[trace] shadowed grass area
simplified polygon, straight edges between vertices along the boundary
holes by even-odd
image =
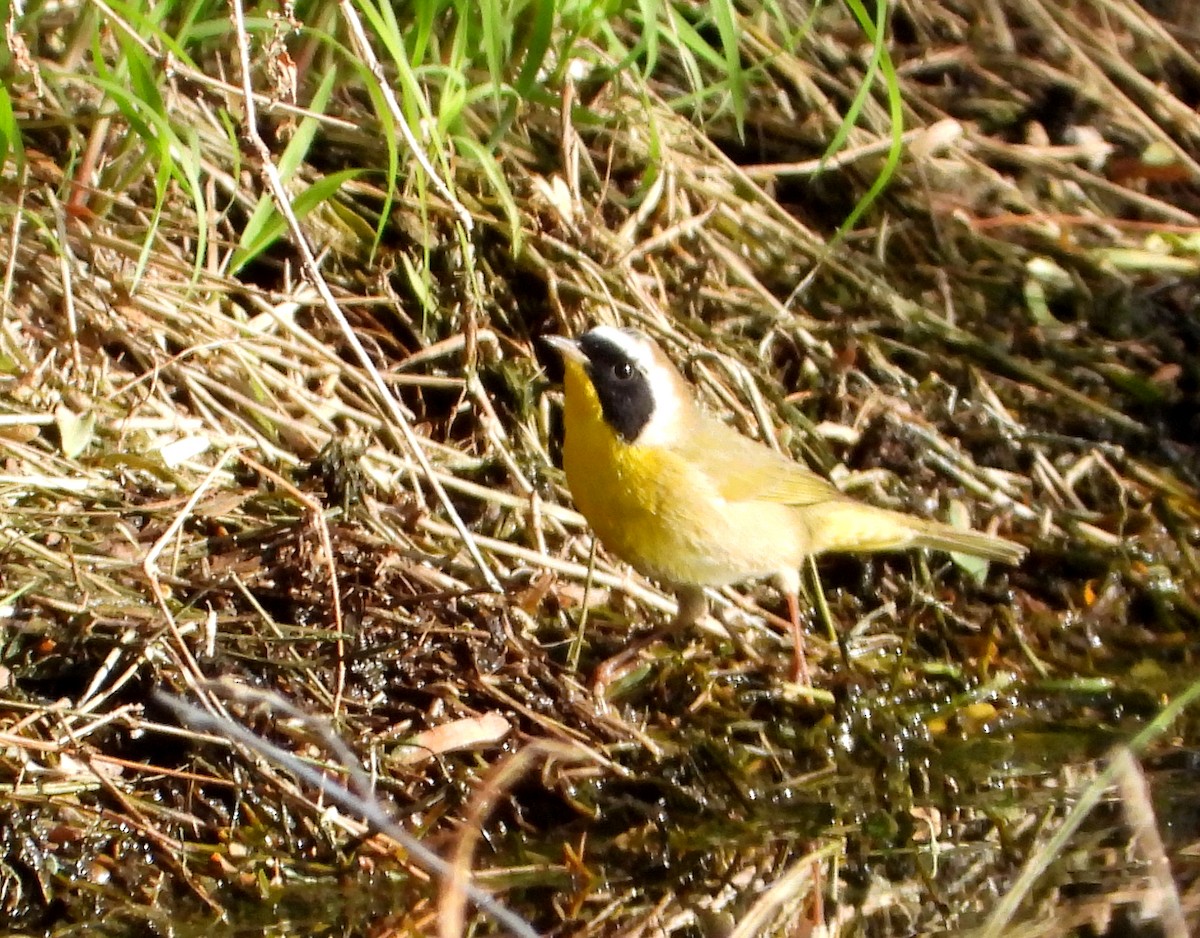
[[[353,790],[369,788],[405,830],[542,934],[784,935],[805,932],[818,870],[827,931],[839,934],[1183,934],[1197,924],[1196,659],[1200,624],[1197,243],[1200,66],[1190,5],[1014,0],[873,5],[532,3],[298,5],[293,12],[209,3],[25,5],[0,56],[0,264],[0,908],[22,932],[435,934],[461,896],[452,882],[282,766],[209,729],[189,728],[153,694],[162,690],[243,725]],[[592,546],[558,469],[558,365],[536,339],[604,321],[650,331],[695,383],[704,405],[872,503],[996,531],[1031,547],[1018,569],[964,567],[941,554],[823,559],[808,588],[814,693],[785,686],[789,656],[778,597],[764,585],[721,593],[704,628],[652,653],[600,703],[586,689],[592,668],[671,612],[671,597]],[[488,933],[487,913],[471,905],[459,933]],[[331,733],[366,767],[359,785]]]

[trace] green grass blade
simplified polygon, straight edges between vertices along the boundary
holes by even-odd
[[[500,0],[474,0],[479,4],[476,8],[482,30],[482,44],[485,61],[493,93],[498,95],[498,90],[503,83],[503,70],[505,61],[504,36],[508,35],[507,26],[504,21]],[[468,0],[469,5],[475,6],[473,0]],[[464,17],[464,22],[471,22],[468,18]]]
[[[876,76],[882,73],[887,91],[891,129],[890,143],[884,165],[868,190],[859,200],[838,229],[831,244],[837,243],[859,220],[887,187],[898,167],[903,148],[904,114],[899,80],[886,45],[886,32],[888,9],[887,0],[877,0],[876,19],[872,19],[860,0],[845,0],[874,47],[868,70],[851,107],[823,158],[827,158],[843,146],[850,130],[856,121]]]
[[[464,153],[476,163],[487,178],[498,198],[508,226],[512,252],[515,257],[520,254],[522,243],[521,215],[512,192],[502,171],[491,152],[486,149],[472,137],[461,135],[454,137],[454,144],[457,150]]]
[[[284,230],[283,221],[269,193],[263,193],[245,225],[231,261],[231,271],[236,273],[277,239]],[[277,168],[282,182],[287,183],[307,157],[319,126],[316,118],[305,118],[300,123],[294,135],[278,161]],[[338,69],[331,69],[324,76],[310,103],[310,109],[319,113],[326,107],[338,77]]]
[[[739,138],[744,140],[744,129],[747,106],[747,78],[741,64],[741,57],[739,49],[740,39],[740,31],[737,24],[737,12],[731,0],[710,0],[710,6],[721,40],[725,78],[730,96],[735,121]]]
[[[525,40],[526,46],[521,68],[515,83],[516,92],[521,99],[530,99],[538,88],[537,78],[549,52],[555,21],[556,7],[552,0],[531,0],[529,25]],[[643,0],[643,2],[653,2],[653,0]]]
[[[662,0],[639,0],[640,13],[642,22],[641,39],[640,44],[644,50],[645,60],[643,74],[648,75],[653,74],[658,61],[659,51],[659,20],[662,9]]]
[[[332,198],[343,184],[361,175],[365,171],[358,169],[349,169],[328,175],[315,182],[292,200],[292,210],[298,219],[302,219],[320,204]],[[257,229],[255,240],[248,242],[244,239],[231,260],[231,270],[238,271],[277,241],[286,231],[286,221],[278,211],[273,211],[263,224]]]
[[[0,171],[5,166],[11,153],[18,176],[24,164],[25,157],[21,131],[12,106],[12,100],[6,87],[0,84]]]

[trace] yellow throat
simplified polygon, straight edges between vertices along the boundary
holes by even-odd
[[[645,573],[674,581],[679,577],[656,561],[668,546],[660,543],[669,531],[669,519],[663,517],[662,464],[660,454],[622,439],[605,420],[600,400],[581,363],[567,359],[564,380],[564,430],[563,465],[575,504],[607,548]]]

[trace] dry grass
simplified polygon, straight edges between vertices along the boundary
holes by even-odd
[[[825,246],[880,169],[891,132],[882,95],[870,97],[840,156],[819,161],[867,69],[860,32],[840,11],[822,8],[798,49],[783,48],[765,15],[741,40],[750,83],[744,142],[725,112],[672,108],[689,79],[668,55],[648,83],[596,67],[563,93],[587,108],[566,121],[549,105],[522,107],[500,149],[516,219],[465,156],[445,193],[404,178],[376,251],[369,242],[387,191],[363,174],[298,224],[320,253],[313,278],[301,250],[277,243],[234,275],[229,257],[262,190],[252,147],[234,151],[228,122],[243,112],[234,58],[214,48],[205,84],[185,71],[170,84],[172,116],[195,129],[212,212],[199,219],[185,186],[169,185],[157,214],[154,170],[115,119],[94,117],[95,86],[61,77],[80,64],[48,37],[30,54],[59,79],[51,91],[14,81],[30,161],[19,181],[5,173],[0,403],[0,605],[0,909],[30,934],[229,928],[384,935],[434,933],[438,904],[462,898],[395,845],[280,768],[220,736],[187,729],[152,694],[164,690],[250,727],[333,778],[347,775],[324,726],[344,740],[404,828],[545,934],[801,934],[814,856],[823,864],[830,934],[961,933],[984,925],[1035,856],[1046,863],[1004,933],[1057,935],[1177,909],[1197,927],[1194,713],[1141,753],[1165,841],[1153,855],[1131,841],[1111,788],[1061,851],[1043,854],[1114,743],[1127,739],[1194,680],[1200,619],[1197,305],[1200,121],[1199,24],[1188,3],[1164,4],[1154,18],[1131,0],[954,2],[898,4],[892,50],[906,112],[905,157],[884,197],[833,251]],[[1032,547],[1027,563],[978,583],[940,556],[831,560],[820,568],[830,642],[815,619],[819,696],[788,697],[775,597],[763,588],[723,597],[712,632],[660,653],[604,708],[583,691],[590,668],[672,607],[668,596],[592,547],[555,466],[557,397],[536,337],[598,322],[635,324],[662,339],[714,408],[876,503],[942,516],[956,507]],[[348,93],[318,119],[320,141],[295,177],[310,184],[346,166],[385,165],[379,115]],[[228,693],[230,683],[278,694],[308,721]],[[259,114],[268,142],[286,139],[288,113]]]

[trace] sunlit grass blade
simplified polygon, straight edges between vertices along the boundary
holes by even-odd
[[[271,210],[261,220],[257,219],[252,238],[244,237],[231,262],[231,270],[235,272],[242,270],[251,261],[277,241],[286,232],[286,221],[277,211]],[[335,196],[343,184],[362,175],[363,170],[352,169],[330,174],[318,180],[298,194],[291,202],[293,212],[298,219],[302,219],[319,205]]]
[[[747,79],[741,63],[740,44],[740,30],[737,22],[738,14],[731,0],[710,0],[710,8],[721,39],[721,50],[723,55],[724,77],[730,96],[734,118],[739,137],[744,137],[744,127],[747,103]]]
[[[531,99],[538,88],[538,76],[550,49],[555,21],[556,6],[553,0],[530,0],[525,31],[525,51],[520,70],[513,86],[521,99]]]
[[[169,182],[173,179],[179,182],[190,197],[196,212],[196,246],[193,263],[194,276],[198,274],[205,260],[208,238],[204,196],[198,154],[193,146],[185,145],[176,132],[158,94],[151,94],[149,104],[135,93],[107,67],[96,48],[97,77],[85,76],[86,80],[107,95],[129,126],[135,137],[148,147],[148,152],[133,158],[147,161],[154,166],[155,192],[155,208],[151,215],[151,222],[141,247],[138,267],[133,279],[135,284],[144,270],[156,234],[161,211],[167,197]],[[139,49],[132,57],[140,61],[142,57]],[[133,68],[140,71],[144,62]]]
[[[477,141],[467,136],[455,136],[454,141],[455,147],[469,156],[484,174],[498,199],[508,225],[508,233],[513,255],[520,254],[522,240],[521,213],[501,169],[494,156]]]
[[[20,128],[12,107],[12,100],[6,87],[0,84],[0,171],[3,171],[11,155],[14,166],[19,172],[24,163],[24,148]]]
[[[642,21],[641,42],[644,52],[644,73],[648,75],[653,74],[658,62],[659,52],[659,18],[662,7],[662,0],[639,0],[638,4]]]
[[[500,88],[504,82],[505,46],[505,36],[510,35],[511,24],[506,23],[500,0],[473,0],[463,8],[463,24],[474,23],[476,16],[481,27],[483,52],[488,74],[491,80],[489,88],[498,101]],[[466,8],[473,7],[473,11]]]
[[[251,260],[269,247],[285,231],[285,225],[269,194],[264,193],[243,228],[238,246],[231,260],[231,272],[237,273]],[[306,118],[299,123],[295,133],[278,161],[277,168],[282,180],[287,183],[306,159],[320,125],[316,118]],[[324,110],[338,78],[337,69],[331,69],[323,78],[309,105],[310,110],[319,113]],[[323,180],[314,187],[330,195],[337,191],[337,185],[330,191]],[[312,197],[306,194],[308,211],[313,207]]]
[[[868,190],[856,203],[846,219],[841,223],[833,239],[835,244],[850,231],[886,188],[898,167],[903,148],[904,114],[899,79],[887,48],[886,34],[888,7],[886,0],[876,0],[876,15],[873,20],[860,0],[844,0],[872,45],[872,55],[864,78],[833,139],[826,150],[823,159],[827,159],[844,146],[851,130],[857,123],[877,75],[883,75],[887,94],[890,125],[890,144],[883,166]]]

